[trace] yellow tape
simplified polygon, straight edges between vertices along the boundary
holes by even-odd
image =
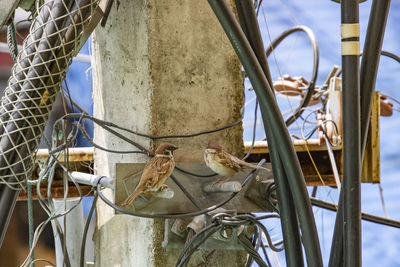
[[[354,23],[356,24],[341,24],[341,38],[343,39],[348,38],[359,37],[360,35],[360,28],[358,23]]]
[[[359,41],[342,41],[341,46],[341,54],[344,55],[355,55],[359,56],[360,54],[360,45]]]

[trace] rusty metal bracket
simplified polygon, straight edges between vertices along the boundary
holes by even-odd
[[[234,215],[236,215],[236,210],[227,210],[219,208],[208,215],[207,216],[203,215],[203,221],[197,217],[186,219],[171,220],[167,219],[165,223],[164,238],[161,246],[168,248],[182,248],[185,244],[188,232],[185,230],[192,224],[202,224],[202,227],[195,229],[196,233],[205,227],[210,224],[210,220],[213,215],[222,212]],[[247,236],[251,236],[254,232],[255,228],[251,225],[241,226],[223,230],[215,233],[200,246],[201,249],[208,250],[218,249],[219,250],[243,250],[243,246],[240,245],[237,240],[238,236],[243,232],[245,232]]]

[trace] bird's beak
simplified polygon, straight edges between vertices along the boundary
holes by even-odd
[[[180,147],[175,146],[172,148],[172,151],[176,150]]]

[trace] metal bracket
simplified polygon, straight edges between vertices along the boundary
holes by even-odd
[[[172,220],[166,220],[165,225],[164,242],[163,240],[162,246],[168,248],[182,248],[186,241],[188,227],[195,228],[196,233],[205,227],[210,224],[210,220],[213,215],[220,212],[236,215],[236,211],[232,210],[228,211],[220,208],[206,216],[204,214],[202,218],[197,217],[191,218]],[[243,248],[237,241],[237,237],[244,231],[246,232],[246,236],[251,236],[254,232],[255,228],[252,225],[242,226],[222,230],[215,233],[200,246],[201,249],[208,250],[216,249],[221,250],[243,250]]]
[[[174,174],[176,178],[197,201],[202,208],[210,207],[228,198],[232,192],[237,190],[237,184],[242,182],[245,178],[250,170],[236,174],[228,186],[232,191],[226,192],[225,186],[221,186],[220,190],[214,190],[214,192],[206,192],[210,183],[216,180],[220,176],[208,177],[208,178],[192,176],[175,170]],[[142,195],[135,200],[132,207],[137,211],[154,214],[167,213],[184,213],[193,212],[198,210],[175,183],[170,178],[165,182],[174,193],[173,198],[168,199]],[[116,163],[116,204],[121,203],[134,189],[139,180],[145,164],[138,164]],[[240,191],[237,196],[225,205],[223,207],[228,210],[236,209],[238,213],[261,212],[270,211],[265,209],[261,208],[246,196],[252,193],[246,193],[250,185],[248,185]],[[179,163],[178,161],[177,166],[194,173],[203,174],[208,174],[213,172],[203,163]],[[270,171],[258,170],[253,179],[271,179],[272,175]],[[270,169],[270,163],[265,166]],[[256,182],[255,186],[258,186]]]

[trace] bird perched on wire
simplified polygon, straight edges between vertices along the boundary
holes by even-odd
[[[127,206],[131,204],[141,193],[148,193],[156,191],[162,188],[164,189],[168,187],[164,183],[168,177],[172,174],[175,166],[175,162],[173,156],[173,151],[179,148],[170,143],[163,143],[157,148],[155,152],[155,156],[147,163],[145,167],[140,180],[133,193],[124,200],[121,204],[121,206]]]
[[[221,182],[223,183],[228,182],[232,177],[233,175],[247,167],[247,168],[258,169],[263,169],[269,171],[269,169],[259,166],[251,164],[240,159],[224,151],[222,147],[217,140],[210,140],[204,154],[204,159],[207,166],[211,169],[218,174],[228,178]],[[212,184],[220,183],[222,178],[221,178],[216,181]]]

